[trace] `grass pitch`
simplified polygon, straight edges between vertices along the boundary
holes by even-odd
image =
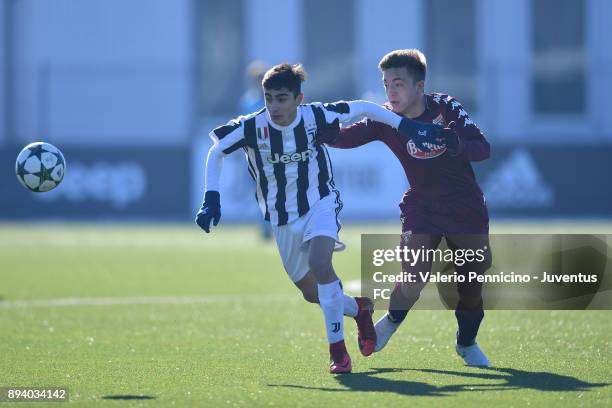
[[[2,224],[0,228],[0,387],[68,387],[72,406],[411,406],[471,406],[483,404],[494,406],[610,406],[612,402],[612,311],[488,311],[478,340],[492,361],[494,369],[466,368],[454,351],[455,320],[452,311],[413,311],[385,350],[366,359],[357,351],[354,322],[346,320],[348,345],[353,359],[354,374],[334,376],[327,373],[327,348],[320,309],[303,301],[285,274],[273,243],[262,244],[254,228],[223,225],[208,236],[193,226]],[[355,226],[342,231],[350,249],[335,256],[335,268],[344,281],[359,278],[359,234],[363,232],[396,232],[393,224],[386,226]],[[553,223],[524,225],[496,224],[491,230],[498,232],[611,232],[610,224],[581,224]]]

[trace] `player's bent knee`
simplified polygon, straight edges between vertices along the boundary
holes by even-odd
[[[319,303],[318,295],[317,293],[307,292],[302,292],[303,297],[307,302],[312,303]]]
[[[331,270],[332,268],[331,258],[318,256],[314,254],[310,254],[309,259],[309,268],[317,277],[322,275]]]

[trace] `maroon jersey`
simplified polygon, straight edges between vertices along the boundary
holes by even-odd
[[[448,213],[448,208],[464,205],[478,211],[488,221],[482,193],[478,185],[470,162],[484,160],[490,156],[490,146],[482,133],[456,99],[443,93],[425,94],[426,105],[425,110],[415,121],[430,122],[446,125],[453,120],[456,124],[455,128],[460,142],[459,154],[454,156],[447,152],[444,144],[429,144],[430,152],[423,152],[411,141],[407,142],[394,128],[379,122],[365,120],[342,129],[337,139],[331,146],[339,148],[353,148],[378,140],[386,144],[401,162],[410,186],[400,205],[404,214],[406,209],[423,209],[429,213],[437,208],[443,213]]]

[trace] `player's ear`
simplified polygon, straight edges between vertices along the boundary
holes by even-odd
[[[416,87],[417,91],[424,93],[424,87],[425,81],[423,80],[421,80],[416,83]]]
[[[301,93],[297,95],[296,99],[298,103],[298,104],[302,104],[304,97],[303,93]]]

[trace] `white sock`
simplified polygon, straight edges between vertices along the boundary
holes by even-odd
[[[326,284],[318,284],[319,302],[324,315],[327,335],[329,344],[343,340],[343,323],[344,305],[343,294],[339,280]]]
[[[345,294],[344,295],[344,314],[345,316],[354,317],[358,314],[358,305],[354,297],[349,296]]]
[[[384,348],[388,342],[391,337],[399,327],[401,323],[395,323],[389,319],[389,314],[387,313],[379,319],[375,325],[375,329],[377,336],[375,351],[377,352]]]

